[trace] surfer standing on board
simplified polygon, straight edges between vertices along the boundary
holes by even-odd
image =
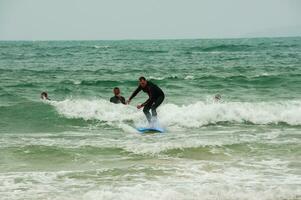
[[[156,121],[157,114],[156,110],[164,100],[165,96],[163,92],[158,86],[151,82],[146,80],[145,77],[140,77],[139,80],[139,85],[138,87],[133,93],[127,102],[128,105],[132,99],[142,90],[143,92],[147,93],[149,97],[147,101],[142,104],[136,106],[139,109],[143,107],[143,111],[149,123],[151,123],[153,117],[153,122]],[[152,113],[152,116],[149,111],[150,109]]]

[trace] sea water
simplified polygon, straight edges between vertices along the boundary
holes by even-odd
[[[6,199],[139,199],[261,199],[266,200],[301,199],[301,38],[223,39],[193,40],[99,41],[22,41],[0,42],[0,199]],[[119,87],[123,96],[127,99],[136,88],[139,76],[144,76],[162,88],[166,97],[164,102],[158,109],[158,120],[166,132],[162,134],[140,135],[135,128],[148,125],[142,110],[137,110],[136,105],[144,102],[148,97],[143,91],[128,105],[116,105],[109,102],[114,87]],[[44,91],[48,92],[51,101],[40,101],[40,94]],[[222,96],[219,101],[213,97],[218,94]]]

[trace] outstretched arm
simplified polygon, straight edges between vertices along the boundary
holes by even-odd
[[[139,85],[138,87],[132,94],[127,102],[129,103],[142,89]]]
[[[122,104],[126,104],[125,99],[125,98],[121,96],[120,99],[120,100]]]

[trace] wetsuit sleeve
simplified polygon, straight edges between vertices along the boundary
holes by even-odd
[[[121,96],[120,99],[120,100],[122,104],[126,104],[125,99],[125,98]]]
[[[136,96],[142,89],[140,85],[133,93],[129,99],[130,100]]]
[[[145,106],[147,104],[151,101],[153,100],[153,95],[152,94],[151,87],[148,88],[148,92],[149,98],[142,104],[141,105],[141,106]]]

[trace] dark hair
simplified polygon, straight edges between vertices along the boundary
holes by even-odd
[[[145,82],[146,78],[142,76],[139,78],[139,82],[140,81],[144,80]]]
[[[119,87],[114,87],[114,90],[120,90]]]
[[[47,97],[48,96],[47,92],[43,92],[42,91],[41,96],[43,96]]]

